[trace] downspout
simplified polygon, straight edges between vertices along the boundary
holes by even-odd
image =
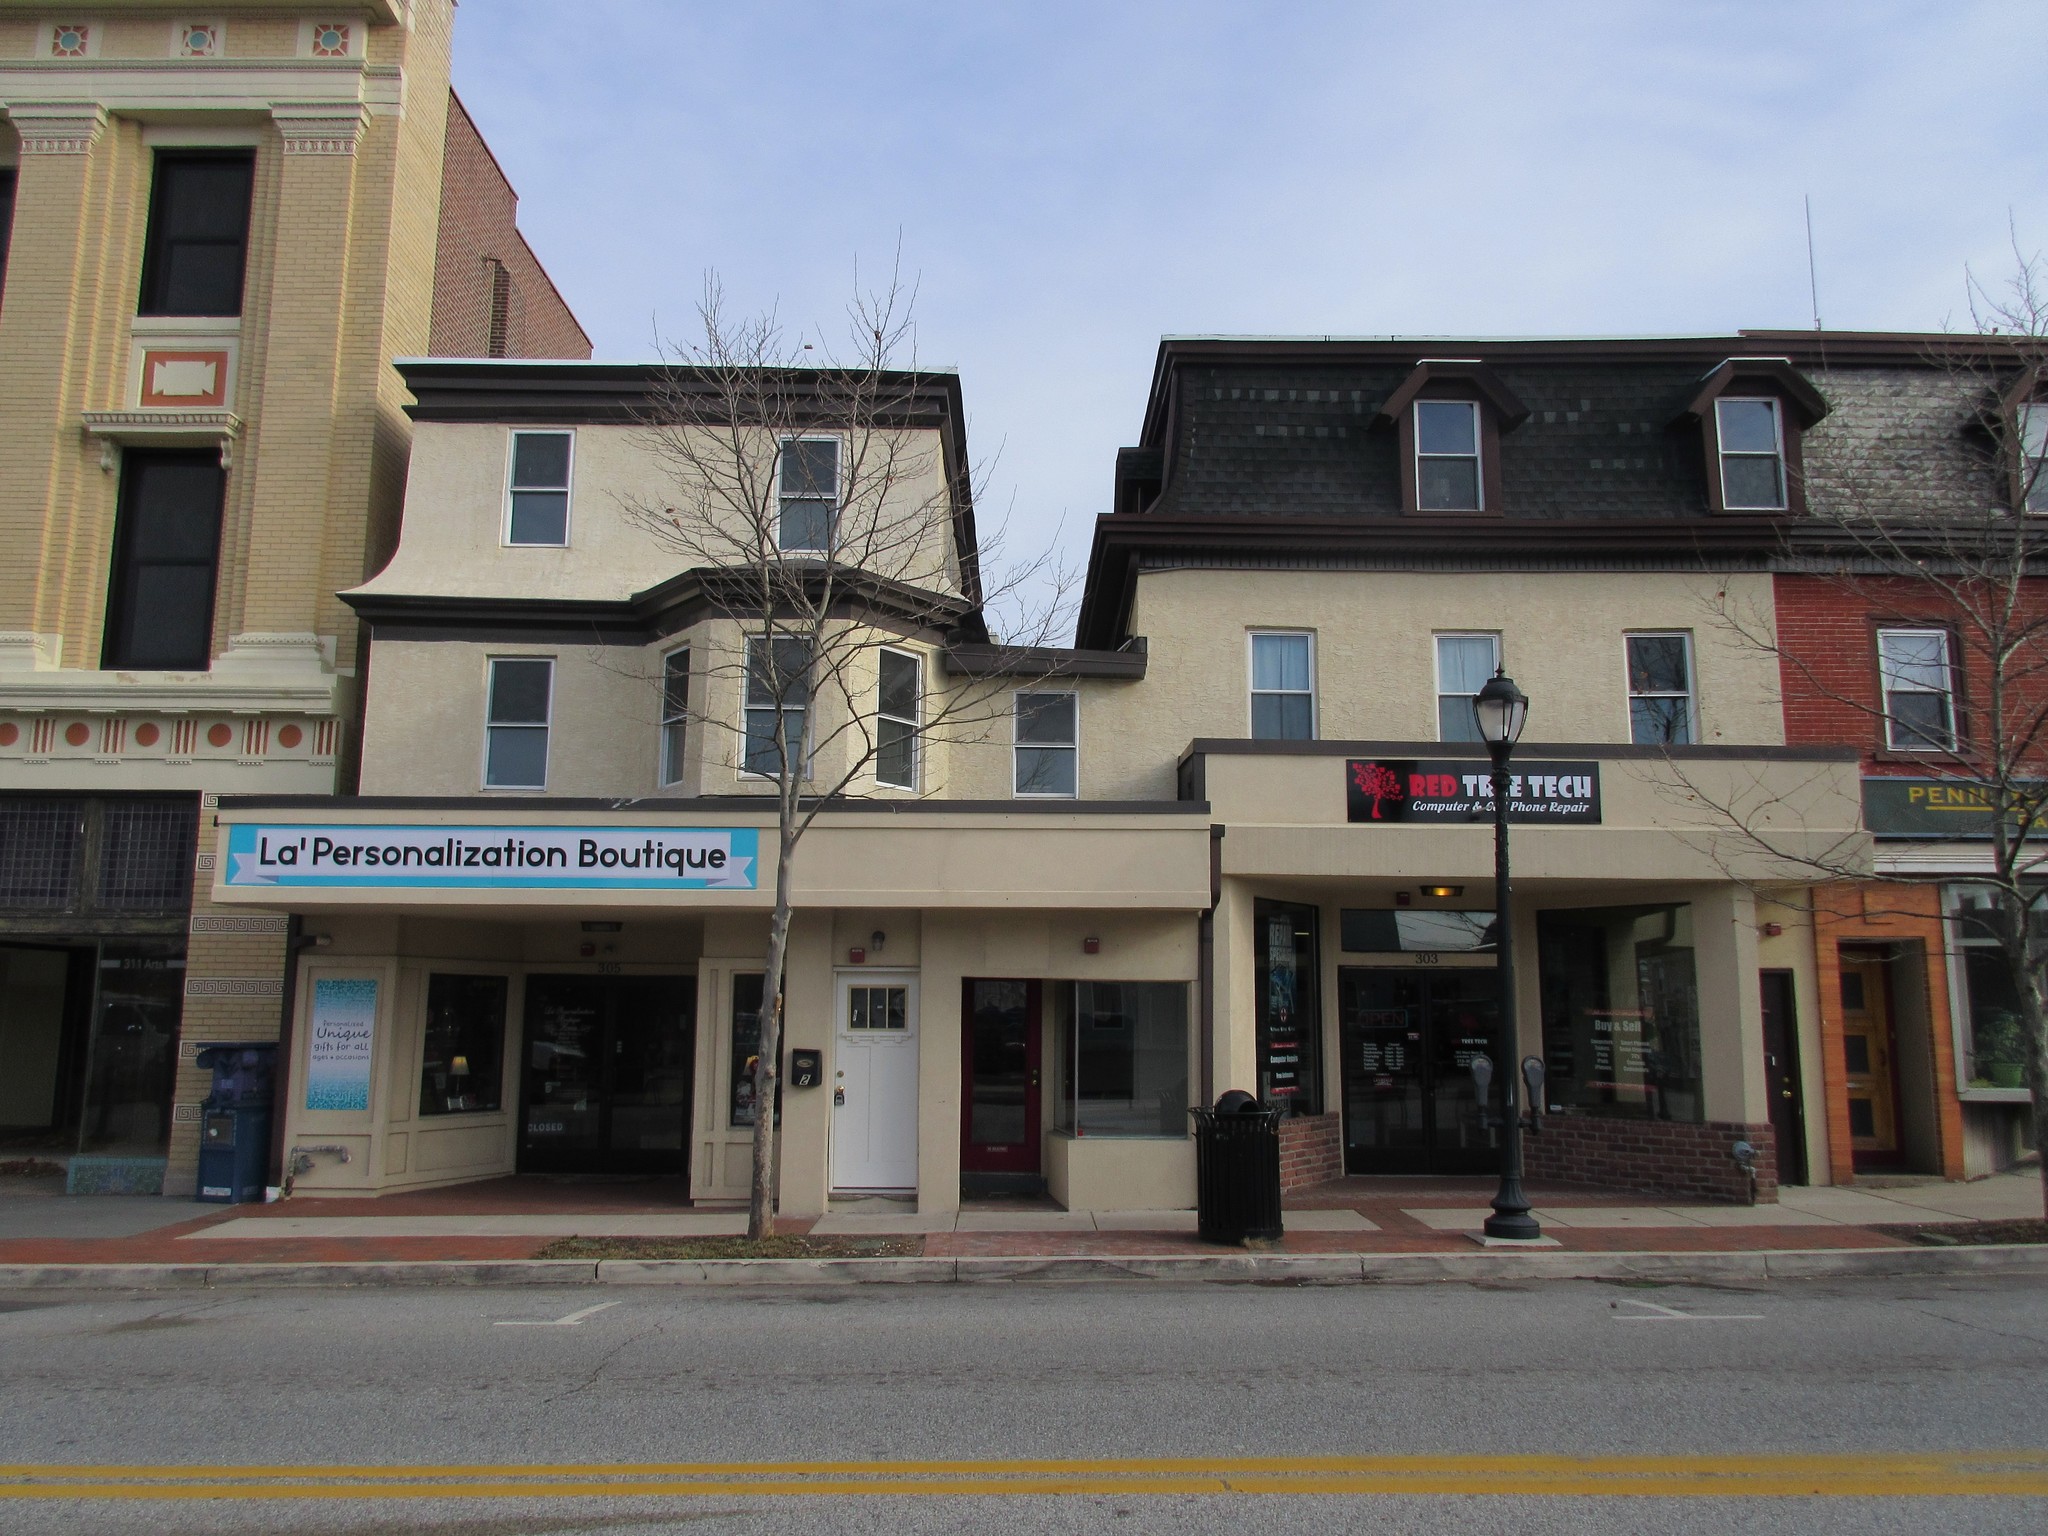
[[[1199,971],[1199,1063],[1200,1105],[1205,1107],[1213,1103],[1215,1096],[1214,1080],[1216,1001],[1215,970],[1215,910],[1220,903],[1222,874],[1221,867],[1221,843],[1226,831],[1224,825],[1212,824],[1209,831],[1210,904],[1198,919]]]
[[[273,1102],[268,1185],[281,1188],[285,1182],[286,1108],[292,1100],[290,1080],[294,1038],[296,989],[300,953],[303,946],[301,915],[293,914],[288,918],[286,949],[278,1040],[274,1071]]]

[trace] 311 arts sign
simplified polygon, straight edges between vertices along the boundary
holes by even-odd
[[[1494,788],[1491,764],[1469,760],[1407,760],[1349,759],[1346,764],[1347,814],[1352,823],[1461,824],[1492,821],[1494,814]],[[1599,764],[1593,761],[1529,762],[1515,765],[1508,774],[1509,820],[1517,824],[1584,825],[1601,822]]]

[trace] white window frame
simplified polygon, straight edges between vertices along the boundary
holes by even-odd
[[[916,792],[920,788],[922,761],[922,722],[925,674],[924,659],[920,652],[901,647],[880,647],[877,652],[876,695],[876,750],[874,760],[874,778],[879,786]],[[900,657],[910,662],[914,668],[916,713],[912,718],[885,714],[882,708],[881,659],[889,656]],[[910,782],[900,783],[881,777],[880,723],[885,720],[910,726]]]
[[[501,546],[510,549],[566,549],[570,547],[573,532],[576,432],[573,428],[536,427],[509,429],[506,436],[501,528]],[[515,542],[512,537],[514,476],[518,439],[524,436],[563,436],[569,439],[569,451],[562,491],[565,497],[563,534],[560,543]],[[554,487],[525,487],[530,490],[552,490]]]
[[[1632,630],[1624,633],[1624,680],[1628,713],[1629,739],[1634,742],[1634,700],[1638,698],[1674,698],[1682,695],[1663,692],[1640,692],[1634,687],[1632,665],[1629,651],[1630,643],[1637,639],[1679,639],[1683,646],[1687,689],[1682,696],[1686,701],[1687,744],[1695,745],[1700,743],[1700,730],[1695,650],[1691,632],[1675,630]]]
[[[1485,435],[1480,403],[1475,400],[1457,398],[1417,399],[1410,405],[1410,429],[1413,451],[1413,467],[1416,509],[1420,512],[1436,511],[1462,513],[1486,510],[1484,461]],[[1467,508],[1427,508],[1422,505],[1422,466],[1425,459],[1461,460],[1469,457],[1474,467],[1474,506]],[[1425,454],[1422,447],[1421,410],[1424,405],[1463,405],[1471,412],[1474,448],[1471,454]]]
[[[684,645],[664,653],[661,659],[659,736],[658,741],[658,783],[663,787],[673,786],[684,779],[687,752],[689,708],[687,701],[691,683],[691,646]],[[680,658],[685,700],[681,713],[672,712],[669,686],[674,664]],[[679,743],[679,750],[671,751],[672,738]]]
[[[1433,722],[1439,740],[1477,740],[1476,734],[1473,738],[1443,738],[1441,703],[1445,697],[1475,698],[1477,694],[1451,693],[1444,687],[1441,641],[1448,639],[1484,639],[1491,642],[1493,658],[1491,676],[1502,669],[1503,644],[1502,635],[1497,631],[1451,631],[1432,631],[1432,664],[1434,673]]]
[[[1256,662],[1257,640],[1262,637],[1297,638],[1306,641],[1308,652],[1308,688],[1310,729],[1309,740],[1320,739],[1320,723],[1316,631],[1310,630],[1275,628],[1255,628],[1247,631],[1246,672],[1248,687],[1247,735],[1249,739],[1294,739],[1290,738],[1259,738],[1255,736],[1256,698],[1262,694],[1280,697],[1298,697],[1302,691],[1283,689],[1261,689],[1256,686]]]
[[[552,768],[552,718],[559,659],[553,655],[512,654],[487,655],[484,684],[484,738],[479,781],[483,792],[529,793],[547,790]],[[540,722],[511,722],[496,724],[492,719],[496,667],[500,662],[543,663],[548,667],[548,692],[545,718]],[[542,777],[540,784],[507,785],[491,783],[489,778],[492,731],[501,730],[539,730],[543,736]]]
[[[746,766],[749,731],[747,716],[757,710],[789,713],[788,705],[752,706],[748,701],[753,647],[757,644],[771,645],[780,642],[810,645],[809,641],[797,636],[779,636],[766,640],[758,635],[745,635],[743,639],[743,662],[740,683],[741,726],[738,744],[738,778],[761,782],[779,782],[779,774],[750,769]],[[800,712],[804,715],[800,744],[799,781],[808,782],[813,774],[815,744],[814,726],[816,656],[813,652],[806,684],[806,701]]]
[[[1019,799],[1078,800],[1081,796],[1081,717],[1078,689],[1026,688],[1013,691],[1010,715],[1012,727],[1012,796]],[[1073,740],[1070,748],[1074,757],[1074,790],[1070,793],[1018,789],[1017,752],[1019,748],[1065,748],[1064,743],[1027,743],[1018,739],[1019,701],[1024,696],[1064,696],[1073,700]]]
[[[777,438],[774,496],[775,504],[774,544],[777,550],[801,554],[825,554],[838,547],[838,517],[843,507],[847,444],[841,434],[828,433],[790,433]],[[835,446],[835,475],[828,524],[829,533],[825,549],[798,547],[791,550],[782,544],[784,498],[782,488],[782,473],[785,451],[789,446],[801,442],[832,442]],[[799,497],[795,500],[814,500],[818,498]]]
[[[2048,402],[2028,402],[2017,407],[2015,425],[2018,437],[2019,490],[2024,512],[2031,515],[2048,515]]]
[[[1723,509],[1731,511],[1785,511],[1790,505],[1790,483],[1785,444],[1784,402],[1773,396],[1743,395],[1722,395],[1714,401],[1715,418],[1716,472],[1718,476]],[[1721,415],[1722,407],[1728,404],[1764,404],[1771,408],[1775,439],[1774,457],[1777,467],[1778,501],[1772,505],[1738,504],[1728,494],[1727,461],[1731,458],[1760,459],[1767,455],[1749,451],[1732,451],[1727,448]]]
[[[1895,625],[1878,629],[1876,638],[1880,702],[1887,750],[1922,754],[1955,751],[1959,738],[1955,672],[1950,633],[1946,630],[1927,626]],[[1911,636],[1933,636],[1939,638],[1945,687],[1938,692],[1947,705],[1947,741],[1932,743],[1916,740],[1900,741],[1890,702],[1894,693],[1932,694],[1938,691],[1916,687],[1893,689],[1885,655],[1885,639],[1892,635]]]

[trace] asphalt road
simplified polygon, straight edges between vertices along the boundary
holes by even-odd
[[[289,1533],[538,1536],[577,1532],[1240,1532],[1358,1530],[1495,1532],[2048,1530],[2048,1288],[2036,1281],[1782,1283],[1745,1291],[1568,1283],[1521,1287],[935,1286],[736,1291],[624,1287],[107,1294],[0,1295],[0,1529],[8,1532]],[[871,1476],[888,1492],[808,1492]]]

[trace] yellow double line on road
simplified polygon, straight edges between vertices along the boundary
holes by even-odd
[[[1564,1456],[1408,1455],[1334,1457],[505,1465],[0,1465],[0,1500],[99,1500],[657,1497],[1155,1494],[1508,1495],[1671,1497],[1765,1497],[2048,1496],[2048,1450],[1952,1453],[1575,1457]]]

